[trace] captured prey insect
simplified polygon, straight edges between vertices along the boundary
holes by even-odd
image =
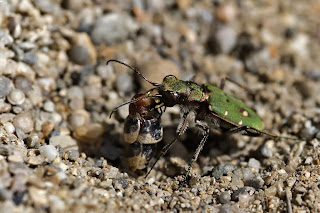
[[[136,174],[141,174],[146,173],[147,166],[149,162],[153,155],[156,144],[162,140],[163,130],[161,120],[161,116],[162,112],[161,109],[156,109],[158,99],[155,97],[149,97],[145,94],[137,94],[131,100],[138,100],[129,104],[129,114],[126,119],[124,125],[124,138],[127,145],[127,162],[130,170]]]
[[[209,135],[209,131],[210,127],[219,129],[223,132],[230,134],[240,132],[249,136],[258,136],[262,134],[269,136],[276,139],[302,140],[293,138],[274,135],[263,131],[264,129],[264,124],[259,116],[248,106],[240,100],[229,94],[223,91],[225,81],[222,81],[219,88],[209,84],[200,85],[191,81],[185,81],[177,79],[174,75],[169,75],[164,78],[161,84],[149,81],[136,69],[120,61],[112,59],[107,62],[116,62],[126,66],[134,71],[148,82],[156,87],[146,92],[144,97],[134,99],[129,102],[123,104],[114,109],[111,114],[123,105],[136,102],[143,98],[156,97],[158,101],[156,108],[167,107],[171,107],[175,105],[180,105],[182,113],[181,123],[178,129],[176,138],[165,146],[147,174],[148,175],[158,161],[178,139],[187,128],[187,117],[190,112],[194,112],[195,116],[194,122],[197,128],[202,132],[203,136],[189,164],[185,178],[186,180],[191,170],[193,162],[196,161]]]

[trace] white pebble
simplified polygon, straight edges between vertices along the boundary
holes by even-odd
[[[49,161],[53,161],[58,155],[58,151],[56,149],[53,145],[44,145],[39,148],[39,150],[41,154],[42,155],[46,157]]]
[[[22,91],[18,89],[13,89],[15,90],[11,90],[11,91],[7,97],[9,102],[14,105],[19,105],[23,104],[23,103],[25,100],[25,95]]]
[[[259,161],[254,158],[250,158],[248,164],[249,167],[259,169],[261,164],[260,163]]]
[[[15,128],[13,124],[10,122],[8,122],[4,124],[4,127],[7,132],[7,133],[11,133],[11,134],[15,132]]]
[[[47,101],[45,102],[43,107],[45,111],[49,112],[53,112],[55,108],[55,106],[53,102],[51,101]]]
[[[13,121],[13,125],[17,128],[21,129],[24,133],[28,133],[32,131],[34,127],[34,122],[30,113],[26,112],[24,113],[22,113],[16,116]]]

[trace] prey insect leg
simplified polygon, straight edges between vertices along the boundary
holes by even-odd
[[[155,161],[148,172],[147,173],[145,177],[146,178],[150,173],[153,169],[156,164],[162,156],[164,156],[173,144],[177,141],[179,137],[183,134],[187,127],[187,117],[188,113],[184,113],[181,120],[182,120],[182,124],[179,130],[177,135],[174,140],[173,140],[162,148],[161,153],[160,153]]]

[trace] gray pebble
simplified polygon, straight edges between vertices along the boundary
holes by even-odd
[[[231,196],[229,192],[222,192],[221,194],[220,192],[219,199],[222,204],[228,203],[231,199]]]
[[[0,46],[5,46],[9,44],[12,44],[14,40],[12,36],[5,31],[1,29],[0,30]]]
[[[267,147],[268,146],[263,145],[260,149],[260,152],[263,157],[269,158],[273,156],[273,154],[272,150]]]
[[[37,61],[38,58],[36,54],[32,52],[28,52],[24,54],[23,59],[22,61],[30,65],[34,65]]]
[[[12,50],[14,51],[15,55],[14,59],[18,61],[20,61],[24,59],[24,52],[18,45],[14,44],[12,46]]]
[[[76,63],[80,65],[83,65],[90,64],[91,61],[90,60],[89,50],[84,46],[82,45],[75,45],[69,50],[68,54],[71,60]]]
[[[54,136],[50,138],[49,143],[54,146],[60,145],[63,149],[66,149],[70,147],[76,147],[77,145],[77,143],[71,136],[67,135],[61,135],[57,136]]]
[[[23,175],[27,175],[31,172],[29,167],[25,164],[20,162],[10,162],[8,167],[10,172],[11,173],[15,175],[19,174]]]
[[[227,25],[220,25],[215,33],[215,37],[217,41],[217,44],[219,44],[220,51],[225,54],[227,54],[231,51],[234,46],[236,42],[237,37],[236,33],[233,28]]]
[[[223,177],[223,167],[221,166],[217,166],[213,168],[211,172],[211,176],[217,179],[219,179],[222,175]]]
[[[84,96],[82,88],[78,86],[74,86],[68,89],[68,93],[67,94],[69,99],[78,98],[83,98]]]
[[[98,44],[102,44],[109,45],[122,41],[127,38],[130,34],[136,31],[138,27],[136,23],[133,18],[126,14],[111,13],[107,15],[103,16],[97,20],[95,25],[91,33],[91,37],[94,43]]]
[[[4,156],[8,156],[13,154],[14,148],[14,147],[10,145],[6,145],[2,144],[0,146],[0,154]]]
[[[42,12],[49,13],[53,11],[53,6],[51,1],[49,0],[34,0],[35,6],[41,10]]]
[[[214,167],[211,171],[211,174],[214,178],[219,179],[221,176],[226,175],[239,167],[235,166],[236,165],[228,165],[220,166],[222,165]]]
[[[31,90],[32,88],[32,83],[26,78],[22,76],[18,76],[17,78],[16,76],[15,83],[16,88],[22,91],[27,92]]]
[[[26,141],[27,146],[30,148],[37,147],[39,144],[39,138],[37,134],[33,134],[29,136],[28,136],[25,141]]]
[[[3,201],[12,199],[12,192],[8,190],[5,188],[0,188],[0,201]]]
[[[53,145],[45,145],[40,147],[39,146],[39,150],[41,154],[41,155],[45,156],[49,161],[53,161],[58,155],[58,152]]]
[[[121,177],[118,178],[114,179],[113,180],[113,184],[114,188],[119,190],[121,189],[125,189],[127,188],[129,184],[127,180]]]
[[[19,128],[16,128],[16,136],[17,134],[18,138],[23,139],[27,138],[26,137],[25,133],[23,132],[24,131]]]
[[[257,176],[255,177],[249,181],[246,181],[245,183],[246,185],[251,186],[256,189],[261,189],[263,186],[265,182],[262,178],[261,176]]]
[[[75,11],[79,10],[83,8],[84,1],[82,0],[63,0],[62,3],[62,5],[61,6],[66,9],[70,10],[74,10]]]
[[[16,129],[18,128],[22,130],[24,133],[28,133],[32,131],[34,128],[34,122],[30,113],[26,112],[25,112],[16,116],[13,121],[13,125],[14,125]]]
[[[88,112],[84,110],[78,110],[72,113],[72,114],[68,116],[68,124],[71,129],[72,130],[76,129],[78,126],[82,126],[88,123],[90,116]]]
[[[229,164],[225,165],[223,167],[223,174],[225,175],[229,173],[230,173],[236,169],[240,168],[239,167],[235,165]]]
[[[2,98],[8,95],[11,89],[11,80],[8,78],[2,75],[0,75],[0,98]]]
[[[250,158],[248,162],[248,166],[254,168],[259,169],[261,165],[259,161],[254,158]]]
[[[251,191],[255,191],[255,189],[251,187],[246,186],[241,188],[240,188],[233,193],[232,196],[232,200],[234,201],[238,201],[239,199],[239,195],[242,194],[247,194]]]
[[[125,73],[120,75],[119,75],[116,82],[116,86],[117,90],[120,94],[122,96],[123,96],[128,93],[130,93],[132,92],[134,88],[133,81],[132,77]]]
[[[79,157],[79,151],[75,149],[71,149],[66,152],[68,156],[68,159],[72,161],[76,161]]]
[[[85,98],[89,100],[95,100],[101,97],[101,88],[95,85],[89,85],[85,86],[83,90],[84,92]]]
[[[243,178],[245,182],[248,181],[252,180],[255,176],[250,169],[244,168],[242,170],[243,174]]]

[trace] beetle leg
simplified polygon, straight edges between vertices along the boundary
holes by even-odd
[[[160,153],[155,161],[148,172],[147,173],[145,177],[146,178],[150,173],[151,172],[158,161],[163,155],[165,155],[170,148],[178,139],[183,133],[186,130],[187,126],[187,117],[188,113],[184,113],[181,120],[182,120],[181,126],[175,139],[171,141],[171,142],[167,144],[162,148],[161,153]]]
[[[210,132],[208,125],[202,122],[197,122],[196,126],[201,129],[203,130],[203,137],[194,154],[189,164],[186,175],[185,174],[184,182],[186,181],[191,171],[192,165],[197,159],[204,145],[207,140],[209,135],[209,130]]]
[[[295,140],[302,141],[299,139],[297,139],[289,137],[285,137],[276,135],[262,131],[256,129],[248,126],[240,126],[229,130],[229,131],[226,132],[226,134],[230,134],[239,133],[237,132],[245,131],[245,134],[249,136],[258,136],[262,134],[266,135],[272,138],[277,139],[275,138],[282,139],[280,138]]]
[[[226,79],[226,77],[223,77],[220,82],[220,85],[219,87],[222,91],[225,85]]]

